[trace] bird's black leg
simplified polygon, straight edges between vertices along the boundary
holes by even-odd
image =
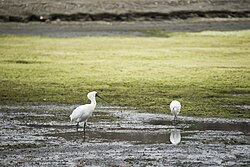
[[[85,121],[84,126],[84,135],[85,135],[86,123]]]
[[[79,122],[77,122],[76,129],[78,133]]]
[[[177,119],[177,115],[174,116],[174,120],[176,123]]]

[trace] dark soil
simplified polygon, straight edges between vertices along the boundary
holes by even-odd
[[[250,7],[249,1],[245,0],[173,0],[169,1],[161,0],[123,0],[119,1],[111,0],[93,0],[89,1],[85,0],[67,0],[63,1],[53,0],[25,0],[21,1],[11,0],[0,2],[0,21],[5,22],[24,22],[35,21],[48,22],[57,20],[64,21],[157,21],[177,19],[200,18],[250,18]]]
[[[98,106],[88,123],[86,134],[83,133],[82,123],[77,133],[75,124],[70,122],[69,116],[75,106],[63,105],[24,105],[0,105],[0,129],[1,133],[0,138],[0,166],[126,166],[215,166],[250,166],[250,156],[249,152],[250,146],[250,129],[248,128],[250,124],[250,119],[201,118],[178,116],[178,121],[173,123],[173,116],[165,114],[159,114],[139,113],[132,108],[126,108],[106,106]]]
[[[55,0],[24,0],[20,1],[12,0],[2,0],[0,3],[0,34],[32,35],[64,37],[81,36],[148,36],[144,31],[151,30],[158,30],[171,32],[175,31],[197,31],[216,30],[220,31],[229,30],[241,30],[250,28],[250,6],[249,1],[245,0],[173,0],[169,1],[161,0],[123,0],[119,1],[113,0],[67,0],[63,1]]]

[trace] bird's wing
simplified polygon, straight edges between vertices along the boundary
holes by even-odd
[[[170,105],[170,108],[172,111],[175,105],[175,102],[173,100]]]
[[[88,105],[82,105],[78,107],[74,110],[73,111],[71,115],[70,116],[71,121],[75,121],[80,122],[78,121],[83,120],[87,118],[89,114],[90,113],[86,112],[88,109]]]
[[[181,106],[180,102],[176,101],[172,101],[170,105],[170,109],[176,108],[177,109],[178,107],[178,111],[181,107]]]

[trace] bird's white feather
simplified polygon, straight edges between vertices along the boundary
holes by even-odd
[[[73,111],[71,115],[70,116],[71,121],[74,122],[86,122],[88,119],[92,114],[92,113],[94,110],[90,104],[84,104],[86,105],[82,105],[78,107],[74,110]]]
[[[174,100],[174,101],[171,102],[170,107],[171,113],[175,115],[178,115],[181,109],[181,105],[179,101]]]

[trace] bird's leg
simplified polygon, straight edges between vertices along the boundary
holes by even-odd
[[[177,115],[174,116],[174,120],[176,123],[177,119]]]
[[[78,133],[79,122],[77,122],[76,129]]]
[[[85,135],[86,123],[85,121],[84,126],[84,137]]]
[[[86,138],[85,130],[86,128],[86,121],[84,124],[84,135],[83,142],[85,142]]]

